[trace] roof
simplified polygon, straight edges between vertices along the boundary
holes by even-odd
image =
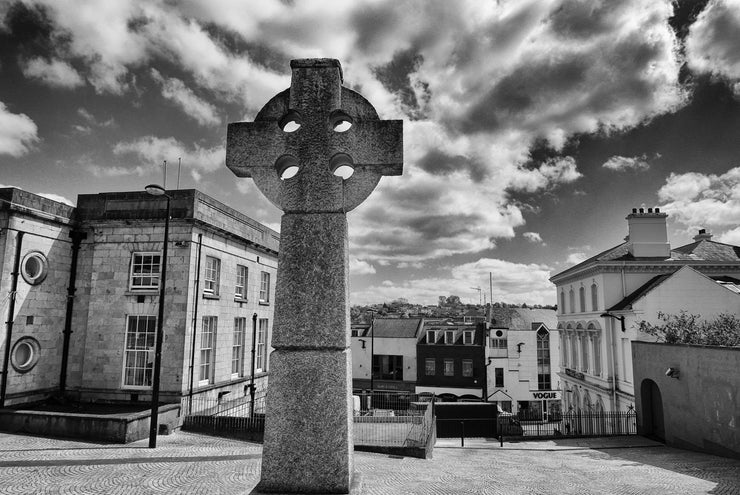
[[[576,271],[580,268],[599,262],[620,261],[640,263],[641,262],[672,261],[698,261],[732,263],[740,263],[740,247],[705,239],[701,239],[692,243],[672,249],[669,257],[634,257],[629,250],[630,243],[627,241],[599,253],[555,275],[551,279],[572,271]]]
[[[421,329],[423,320],[420,318],[375,318],[373,321],[373,332],[375,338],[417,338]]]
[[[664,274],[653,277],[640,287],[624,298],[615,305],[607,309],[607,312],[627,309],[633,302],[649,292],[675,273],[676,272]]]
[[[555,310],[549,309],[506,308],[498,308],[492,307],[491,310],[492,321],[491,322],[494,327],[504,327],[509,329],[524,330],[536,330],[543,324],[550,329],[556,328],[557,324],[557,318]]]

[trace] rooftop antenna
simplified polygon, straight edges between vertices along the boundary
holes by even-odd
[[[167,162],[165,159],[163,162],[163,188],[166,189],[166,182],[167,174],[166,170]]]
[[[180,177],[181,163],[181,159],[179,156],[178,161],[178,165],[177,184],[177,188],[179,191],[180,187]]]

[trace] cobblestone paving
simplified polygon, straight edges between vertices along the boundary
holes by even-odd
[[[356,468],[363,476],[364,493],[381,495],[400,494],[740,494],[740,461],[670,448],[636,437],[624,439],[567,440],[552,442],[507,443],[502,450],[495,441],[467,440],[465,448],[459,448],[459,441],[440,440],[434,452],[434,459],[424,460],[358,452],[355,457]],[[259,479],[261,445],[181,432],[168,436],[159,437],[157,449],[148,449],[146,440],[127,445],[105,445],[0,433],[0,494],[228,494],[249,493]]]

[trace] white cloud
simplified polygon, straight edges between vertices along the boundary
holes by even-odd
[[[737,246],[740,246],[740,227],[736,227],[736,228],[729,230],[725,232],[713,239],[720,242]]]
[[[514,263],[502,260],[485,258],[474,262],[464,264],[451,269],[447,277],[408,279],[402,282],[384,281],[378,286],[374,286],[352,293],[352,304],[360,304],[377,302],[378,294],[382,294],[387,301],[403,297],[416,303],[435,304],[439,296],[453,294],[460,296],[464,301],[477,303],[479,299],[477,292],[471,290],[471,287],[489,288],[489,272],[493,282],[493,300],[522,303],[541,304],[553,304],[555,297],[554,287],[549,281],[550,269],[543,265]],[[490,297],[489,290],[485,290],[485,294]]]
[[[359,275],[376,274],[376,269],[372,265],[365,261],[356,259],[357,258],[351,258],[349,263],[350,273],[353,275]]]
[[[625,157],[616,155],[609,158],[602,166],[605,168],[615,171],[623,171],[631,169],[636,170],[645,170],[649,169],[649,165],[646,160],[647,159],[646,155],[631,157]]]
[[[528,241],[532,243],[540,243],[544,244],[542,239],[539,233],[533,232],[525,232],[521,235]]]
[[[50,61],[37,57],[21,63],[22,71],[25,77],[38,80],[47,85],[53,87],[72,89],[84,85],[84,81],[77,71],[68,63],[57,59]]]
[[[150,171],[141,166],[132,167],[112,166],[91,165],[93,164],[87,166],[88,171],[96,177],[122,177],[136,175],[140,177],[150,172]]]
[[[666,183],[658,192],[659,198],[666,203],[661,204],[662,211],[666,212],[672,220],[684,225],[690,230],[706,227],[728,227],[737,225],[740,214],[740,167],[735,167],[720,175],[691,172],[683,174],[672,174],[666,179]]]
[[[0,103],[0,155],[4,154],[12,156],[17,158],[26,154],[31,150],[32,145],[39,140],[37,133],[37,127],[31,118],[24,114],[15,114],[10,112],[2,101]]]
[[[566,263],[570,265],[575,265],[579,263],[580,263],[588,258],[587,254],[582,252],[575,252],[569,254],[566,260]]]
[[[710,73],[734,80],[740,79],[740,18],[740,0],[711,0],[691,26],[686,42],[686,56],[689,66],[695,71]]]
[[[192,147],[187,146],[172,137],[166,138],[160,138],[152,136],[146,136],[130,142],[118,142],[113,149],[113,153],[117,155],[131,154],[136,156],[145,163],[152,166],[160,166],[165,159],[170,163],[174,163],[178,158],[182,158],[182,164],[183,170],[189,170],[193,173],[199,173],[199,171],[212,172],[224,166],[225,152],[223,147],[204,148],[197,144]]]
[[[195,120],[201,125],[208,126],[213,126],[221,123],[221,119],[215,106],[200,98],[180,80],[175,78],[165,78],[155,69],[151,69],[151,74],[154,79],[161,87],[163,96],[167,99],[175,103],[189,116]]]
[[[583,175],[578,170],[574,159],[569,156],[559,158],[551,159],[541,164],[538,168],[532,169],[519,169],[511,179],[511,188],[528,192],[535,192],[542,189],[547,189],[562,184],[570,183],[575,181]]]

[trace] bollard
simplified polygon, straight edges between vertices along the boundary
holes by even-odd
[[[460,421],[461,425],[461,447],[464,447],[465,429],[464,431],[464,421]]]
[[[501,432],[499,439],[500,437],[500,447],[503,447],[503,435]]]

